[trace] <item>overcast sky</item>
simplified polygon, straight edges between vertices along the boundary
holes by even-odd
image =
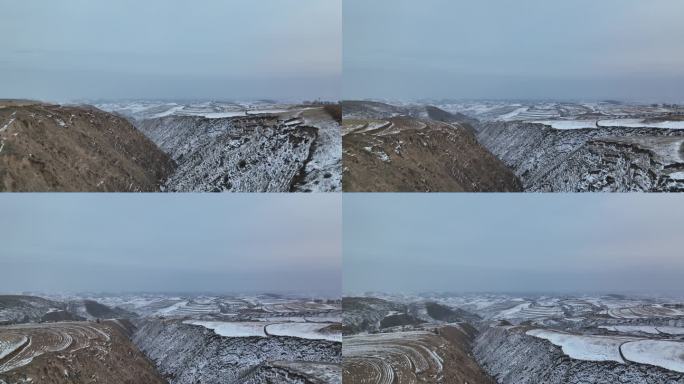
[[[71,291],[121,292],[125,291],[208,292],[288,292],[339,295],[341,288],[341,196],[337,194],[294,195],[280,194],[235,194],[230,196],[207,194],[0,194],[0,292],[40,291],[44,292]]]
[[[343,15],[344,37],[343,98],[386,98],[405,99],[428,98],[502,99],[507,98],[534,99],[610,99],[653,101],[684,101],[684,0],[583,0],[561,1],[537,0],[468,0],[464,1],[442,0],[345,0]]]
[[[410,293],[424,291],[477,292],[603,292],[684,293],[681,220],[684,215],[684,195],[606,194],[349,194],[344,196],[343,231],[344,291],[350,294],[374,291]]]
[[[24,1],[0,0],[0,98],[28,98],[58,101],[86,98],[250,99],[259,98],[284,99],[335,99],[339,96],[341,68],[341,0],[208,0],[199,2],[183,0],[40,0]]]

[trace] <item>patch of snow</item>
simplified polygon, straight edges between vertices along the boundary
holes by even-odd
[[[262,109],[260,110],[250,110],[246,111],[246,114],[250,115],[263,114],[276,114],[281,113],[288,112],[288,110],[282,109]]]
[[[28,339],[25,335],[20,338],[14,338],[14,340],[4,340],[0,339],[0,361],[2,359],[16,350],[22,345],[28,341]]]
[[[220,112],[206,113],[200,114],[198,115],[210,119],[228,118],[233,117],[243,117],[247,115],[244,111],[231,111],[227,112]]]
[[[332,325],[332,323],[281,323],[279,324],[271,324],[265,327],[267,334],[278,336],[285,336],[316,340],[325,340],[337,342],[342,342],[342,332],[328,333],[321,332],[322,329],[328,326]]]
[[[167,111],[155,114],[150,117],[153,118],[160,118],[169,116],[173,115],[182,110],[183,110],[184,106],[180,105],[176,105],[167,110]]]
[[[596,120],[542,120],[540,121],[530,121],[536,123],[540,123],[551,127],[555,129],[563,130],[578,129],[592,128],[596,128]]]
[[[1,129],[0,127],[0,132],[1,132],[7,129],[15,120],[15,118],[11,118]]]
[[[159,310],[158,309],[157,314],[162,315],[167,315],[178,310],[179,309],[186,306],[188,303],[188,301],[181,301],[170,306]]]
[[[522,113],[527,111],[530,107],[520,107],[508,113],[499,116],[498,119],[501,120],[510,120]]]
[[[671,173],[668,175],[671,179],[678,180],[684,180],[684,171],[679,171],[681,172],[675,172]]]
[[[384,162],[390,162],[390,158],[385,152],[381,151],[380,152],[376,154],[379,159]]]
[[[512,308],[502,311],[496,316],[495,315],[494,319],[503,319],[515,317],[516,314],[519,314],[519,312],[530,307],[531,303],[527,302],[518,305]]]

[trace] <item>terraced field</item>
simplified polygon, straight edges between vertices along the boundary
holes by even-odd
[[[510,317],[515,317],[527,320],[536,320],[541,319],[556,318],[560,317],[564,315],[563,309],[559,306],[550,306],[536,305],[534,304],[527,307],[522,308],[515,314]]]
[[[623,308],[612,308],[607,311],[608,315],[614,318],[621,319],[657,318],[675,318],[684,316],[684,308],[679,308],[667,307],[660,305],[644,305],[640,306]]]
[[[335,310],[339,310],[340,307],[332,304],[328,304],[320,302],[307,302],[299,300],[300,301],[292,301],[269,303],[263,304],[262,308],[265,312],[286,313],[296,313],[317,312]]]
[[[343,357],[343,377],[345,383],[354,384],[433,383],[494,383],[469,356],[468,337],[458,327],[446,327],[433,331],[424,330],[349,336],[344,338],[342,353]]]
[[[354,383],[367,383],[390,384],[397,382],[402,383],[412,383],[431,380],[441,380],[443,372],[443,360],[438,351],[438,346],[443,343],[438,336],[424,331],[393,333],[345,337],[343,345],[343,372],[345,376],[345,382]]]
[[[122,322],[111,321],[106,323],[84,322],[74,322],[23,324],[0,327],[0,345],[10,345],[10,348],[3,348],[0,360],[0,379],[10,382],[38,382],[43,383],[72,382],[76,383],[87,382],[110,383],[132,382],[133,379],[151,383],[162,383],[152,365],[132,344],[126,335],[128,331]]]

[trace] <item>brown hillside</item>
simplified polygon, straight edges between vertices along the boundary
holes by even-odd
[[[173,161],[124,118],[86,106],[64,106],[25,102],[0,102],[0,191],[158,191],[160,183],[175,169]]]

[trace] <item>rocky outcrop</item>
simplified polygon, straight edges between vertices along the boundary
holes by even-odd
[[[159,371],[173,384],[219,383],[242,383],[245,377],[251,378],[245,382],[257,377],[287,377],[286,371],[290,371],[292,376],[301,376],[302,369],[294,367],[287,368],[281,361],[291,362],[332,363],[337,364],[341,363],[341,343],[322,340],[312,340],[289,337],[223,337],[204,327],[185,324],[176,320],[155,320],[143,320],[137,323],[138,328],[133,338],[134,342],[149,358],[155,362]],[[282,363],[271,366],[259,365],[277,361]],[[282,381],[289,384],[308,381]],[[294,375],[294,371],[299,371],[299,375]]]
[[[487,122],[478,127],[478,140],[507,165],[512,168],[521,181],[525,191],[563,192],[605,191],[610,192],[645,191],[684,191],[684,160],[682,156],[684,141],[684,133],[680,130],[637,128],[607,128],[560,130],[539,124],[516,122]]]
[[[87,106],[66,106],[27,102],[22,104],[12,103],[0,103],[0,191],[81,191],[85,192],[104,191],[116,192],[135,191],[157,191],[165,179],[173,172],[174,162],[124,118]]]
[[[274,361],[260,364],[242,377],[239,383],[243,384],[282,383],[294,384],[338,384],[342,383],[342,372],[340,364],[300,362]]]
[[[681,383],[684,378],[681,374],[656,367],[642,364],[575,360],[565,355],[560,348],[545,340],[528,335],[518,330],[512,330],[508,327],[490,327],[477,337],[473,353],[483,369],[501,384],[534,384],[538,383],[557,384],[572,384],[589,383],[602,384],[625,383],[643,384],[652,383],[674,384]]]

